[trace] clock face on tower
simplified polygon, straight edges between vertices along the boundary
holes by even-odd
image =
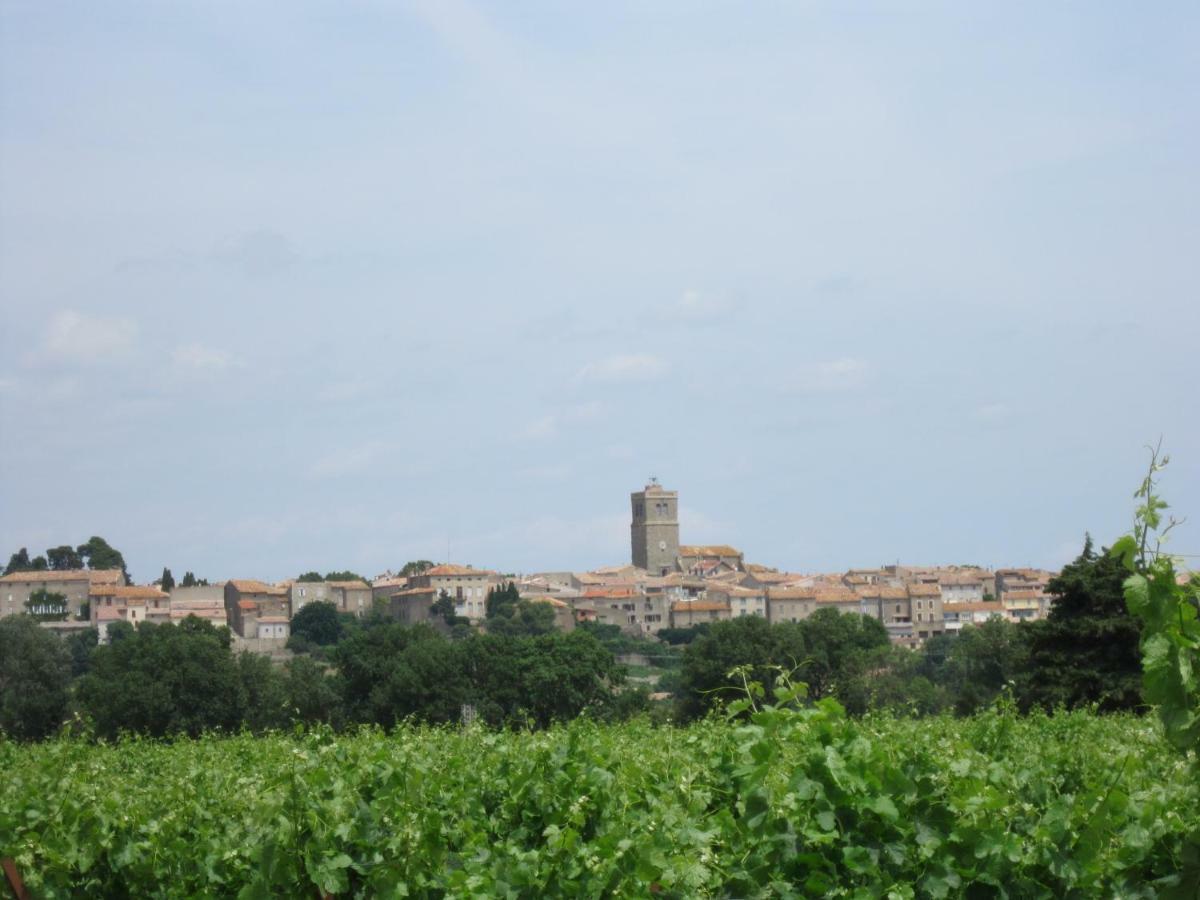
[[[660,540],[658,544],[658,548],[661,550],[665,550],[667,545],[665,540]]]

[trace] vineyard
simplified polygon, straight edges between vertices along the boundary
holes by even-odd
[[[1200,786],[1155,719],[1074,713],[1020,717],[1002,706],[967,719],[847,718],[831,700],[805,708],[762,708],[740,722],[710,719],[685,728],[597,724],[583,720],[536,733],[440,728],[207,738],[166,743],[133,739],[105,745],[63,738],[37,745],[0,743],[0,855],[13,857],[33,896],[333,896],[990,897],[1194,896],[1200,872]]]

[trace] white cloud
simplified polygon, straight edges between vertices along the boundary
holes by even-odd
[[[1010,407],[1006,404],[1002,403],[991,403],[980,406],[971,413],[976,420],[984,422],[998,422],[1006,420],[1010,418],[1012,414]]]
[[[318,402],[334,404],[357,399],[367,394],[371,387],[371,383],[363,379],[331,383],[316,391],[312,399]]]
[[[72,310],[65,310],[55,314],[51,320],[43,346],[45,354],[54,359],[81,362],[96,362],[113,360],[125,355],[131,348],[137,333],[137,325],[132,319],[112,317],[89,316]]]
[[[264,278],[283,272],[295,265],[300,257],[285,236],[271,230],[261,230],[241,235],[228,241],[214,251],[213,256],[218,262],[231,266],[250,278]]]
[[[594,421],[602,416],[606,408],[604,404],[597,401],[588,401],[563,408],[558,412],[550,413],[530,421],[517,431],[518,437],[523,440],[539,441],[558,437],[563,430],[563,426],[567,426],[577,423]]]
[[[226,351],[201,345],[196,343],[176,347],[172,354],[173,363],[178,367],[189,370],[209,372],[219,372],[224,371],[238,364],[232,355]]]
[[[564,419],[571,422],[581,422],[594,421],[602,417],[606,410],[605,403],[593,400],[568,407],[563,414]]]
[[[519,473],[524,477],[536,480],[563,481],[573,476],[573,466],[569,463],[562,463],[549,463],[525,468]]]
[[[730,308],[729,304],[723,300],[703,294],[695,289],[689,289],[684,291],[680,298],[672,308],[672,312],[676,317],[696,321],[713,319],[724,315]]]
[[[650,354],[617,355],[585,365],[578,375],[579,380],[601,383],[615,383],[647,381],[661,377],[668,369],[667,363],[660,358]]]
[[[847,357],[834,360],[810,364],[802,369],[796,382],[796,389],[803,393],[826,393],[850,390],[860,387],[865,382],[870,370],[869,364],[860,359]]]
[[[370,441],[363,444],[336,451],[317,460],[309,467],[309,476],[316,478],[334,478],[364,470],[381,458],[389,450],[389,445],[379,441]]]
[[[528,440],[544,440],[552,438],[558,434],[557,418],[553,415],[546,415],[527,424],[520,432],[521,437]]]

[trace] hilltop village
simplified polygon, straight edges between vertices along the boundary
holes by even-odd
[[[96,627],[103,643],[111,623],[178,622],[192,615],[230,628],[240,647],[272,653],[288,643],[291,619],[308,603],[327,602],[356,617],[379,615],[404,623],[441,623],[446,607],[473,625],[485,625],[488,591],[512,584],[522,600],[551,605],[557,628],[571,631],[579,621],[615,625],[630,636],[652,638],[665,628],[682,628],[745,616],[759,616],[770,622],[800,621],[822,607],[873,617],[883,624],[894,644],[917,647],[929,638],[995,617],[1016,621],[1045,618],[1053,601],[1046,588],[1055,573],[1038,569],[892,565],[833,573],[787,572],[745,561],[742,551],[732,546],[680,544],[677,493],[653,481],[631,495],[631,562],[584,572],[546,572],[510,575],[451,562],[408,569],[407,575],[385,572],[372,579],[318,580],[308,577],[271,584],[247,577],[185,586],[128,583],[121,568],[74,568],[11,572],[0,578],[0,616],[31,612],[45,620],[43,626],[63,633]],[[37,606],[54,597],[54,608]]]

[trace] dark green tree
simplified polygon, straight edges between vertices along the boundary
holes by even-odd
[[[487,631],[492,634],[514,636],[533,636],[551,633],[556,630],[555,614],[553,606],[548,603],[521,600],[513,607],[508,607],[508,614],[491,617],[486,620]]]
[[[187,570],[178,586],[187,588],[189,587],[208,586],[209,583],[207,579],[197,579],[193,572]]]
[[[498,585],[488,589],[485,605],[485,614],[487,619],[502,617],[511,618],[520,599],[519,591],[515,584],[510,581],[503,585]]]
[[[43,555],[30,559],[27,549],[22,547],[19,551],[11,555],[9,562],[3,574],[10,574],[18,572],[35,571],[46,571],[49,567],[47,560]]]
[[[93,721],[98,735],[111,738],[125,731],[158,737],[177,734],[196,736],[207,730],[235,730],[244,722],[248,701],[243,675],[230,649],[231,639],[228,630],[191,616],[178,625],[141,624],[137,629],[109,626],[109,644],[96,648],[92,655],[92,670],[78,682],[78,697],[81,708]]]
[[[69,609],[68,598],[64,594],[50,591],[44,588],[32,591],[25,603],[26,609],[31,616],[38,621],[65,621],[69,616]]]
[[[947,692],[956,712],[961,715],[968,715],[992,703],[1006,687],[1017,684],[1025,675],[1028,665],[1028,647],[1021,627],[1004,619],[994,617],[980,624],[964,626],[957,636],[949,636],[944,643],[932,648],[934,653],[945,653],[944,659],[936,666],[927,664],[924,668]],[[926,655],[932,649],[927,644]]]
[[[58,547],[47,549],[46,554],[50,570],[70,570],[83,568],[83,560],[79,553],[69,545],[62,545]]]
[[[351,635],[332,650],[331,657],[339,679],[346,714],[351,721],[390,724],[396,720],[394,712],[375,690],[389,675],[409,646],[422,641],[443,641],[435,630],[425,625],[407,627],[394,622],[364,629]]]
[[[319,572],[313,571],[302,573],[296,581],[304,583],[317,583],[322,582],[325,580]]]
[[[399,574],[404,577],[420,574],[435,566],[434,562],[427,560],[418,560],[408,562],[402,567]]]
[[[324,580],[328,582],[351,581],[362,581],[369,584],[370,582],[359,574],[349,570],[342,570],[340,571],[332,571],[325,574]]]
[[[169,592],[175,588],[175,580],[169,568],[164,567],[160,582],[160,587],[162,591]]]
[[[1122,584],[1128,575],[1120,559],[1111,556],[1106,548],[1096,554],[1089,534],[1079,557],[1063,569],[1046,587],[1055,600],[1046,619],[1023,624],[1029,652],[1029,667],[1017,688],[1022,707],[1038,706],[1050,709],[1061,704],[1069,708],[1095,703],[1101,711],[1130,710],[1142,705],[1141,688],[1140,625],[1126,607]]]
[[[53,734],[64,720],[68,710],[71,661],[67,648],[59,638],[40,627],[30,616],[16,615],[0,618],[0,732],[19,740],[37,740]]]
[[[327,646],[335,644],[342,638],[344,630],[343,622],[335,604],[328,602],[311,602],[306,604],[292,617],[290,630],[292,635],[320,646]]]
[[[11,555],[5,570],[4,575],[31,570],[31,563],[27,548],[23,547]]]
[[[692,626],[676,628],[663,628],[656,634],[659,639],[673,645],[684,645],[692,643],[696,638],[706,633],[710,627],[709,623],[699,623]]]
[[[800,623],[809,654],[798,676],[808,684],[809,696],[815,700],[830,695],[837,699],[852,713],[865,712],[868,692],[864,690],[864,674],[869,668],[870,651],[889,646],[889,638],[885,628],[876,618],[824,608],[818,610]]]
[[[244,725],[252,731],[261,732],[285,727],[290,720],[287,689],[284,678],[266,655],[244,651],[236,655],[236,668],[241,687],[240,698],[243,704],[241,718]]]
[[[770,699],[776,673],[771,666],[785,666],[789,671],[804,663],[809,654],[803,629],[794,623],[782,623],[772,626],[759,616],[746,616],[727,621],[712,623],[706,633],[697,637],[685,647],[680,675],[679,706],[683,718],[696,718],[738,696],[739,687],[728,677],[732,669],[749,666],[748,679],[762,684],[767,690]]]
[[[528,725],[545,728],[556,721],[567,721],[588,710],[603,718],[612,705],[619,703],[615,695],[624,681],[612,655],[595,637],[582,631],[574,631],[568,634],[553,633],[532,637],[511,637],[492,634],[474,635],[462,643],[468,684],[467,700],[485,722],[495,725]]]
[[[81,558],[86,560],[89,568],[94,569],[121,569],[125,574],[127,581],[129,577],[124,559],[121,553],[111,546],[102,538],[98,536],[93,536],[85,543],[78,546],[75,550]]]
[[[296,656],[284,666],[284,688],[287,707],[293,720],[308,724],[323,723],[339,725],[344,717],[340,698],[335,680],[327,674],[325,666],[308,656]]]
[[[81,631],[74,632],[65,638],[65,643],[71,658],[71,673],[74,678],[83,677],[90,669],[91,654],[98,644],[98,630],[94,628],[88,628]]]

